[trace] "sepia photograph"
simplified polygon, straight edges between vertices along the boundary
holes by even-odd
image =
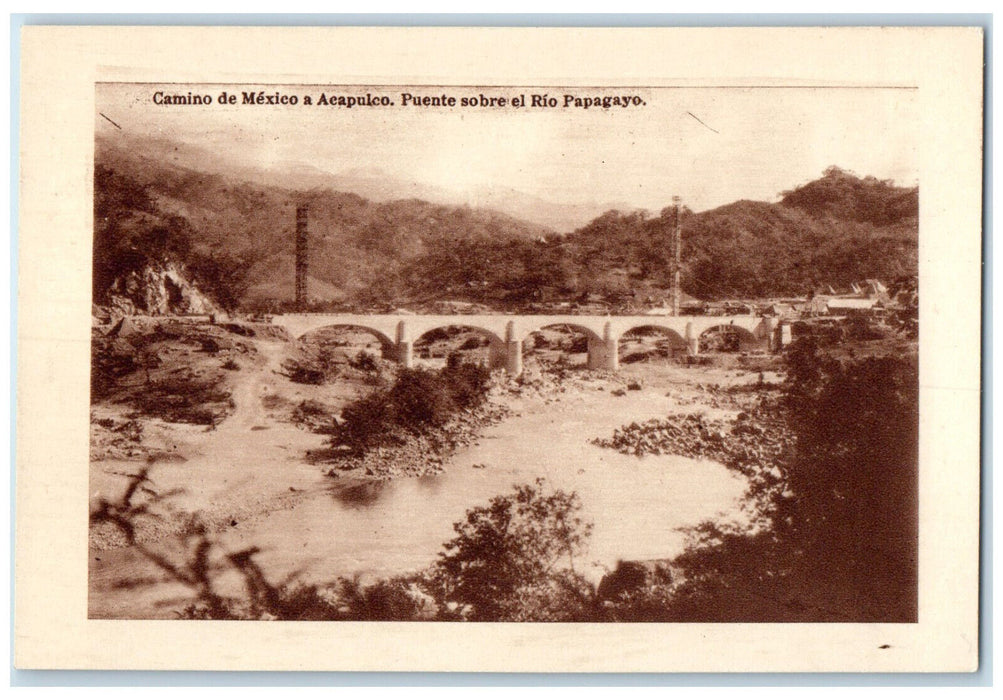
[[[15,643],[17,668],[490,672],[973,671],[979,659],[982,34],[980,28],[538,29],[394,27],[25,27],[21,65]]]
[[[91,396],[89,616],[99,618],[585,622],[915,622],[917,618],[918,458],[918,183],[915,89],[896,87],[608,88],[155,84],[96,85]]]

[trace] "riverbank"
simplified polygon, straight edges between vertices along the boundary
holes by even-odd
[[[550,373],[532,365],[520,380],[502,380],[492,389],[484,416],[468,422],[444,454],[417,446],[408,453],[405,468],[350,469],[334,480],[306,455],[325,446],[328,436],[311,432],[289,419],[290,409],[308,400],[334,407],[368,391],[364,380],[354,379],[318,387],[294,384],[282,374],[285,343],[258,343],[260,359],[229,375],[235,406],[233,414],[213,429],[145,420],[137,442],[135,426],[122,427],[121,436],[134,458],[95,459],[90,466],[93,498],[113,498],[156,448],[151,488],[158,491],[185,490],[164,505],[164,519],[144,525],[142,540],[175,557],[186,551],[177,538],[190,528],[187,513],[196,513],[223,550],[259,547],[258,561],[271,580],[331,581],[340,576],[380,577],[418,570],[430,564],[466,510],[537,476],[582,496],[587,516],[597,524],[586,567],[596,579],[622,559],[663,558],[679,552],[685,543],[681,529],[709,518],[738,516],[746,479],[708,459],[653,455],[640,460],[589,444],[629,422],[659,419],[674,412],[702,410],[710,417],[733,419],[741,408],[714,387],[747,384],[757,379],[749,370],[637,363],[615,376],[564,367]],[[95,617],[170,617],[188,593],[99,526],[91,529],[91,615]],[[129,418],[98,405],[96,413],[112,433]],[[239,595],[240,580],[222,581]]]

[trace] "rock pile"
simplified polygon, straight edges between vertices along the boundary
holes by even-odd
[[[749,477],[774,468],[791,445],[791,435],[779,421],[763,418],[755,419],[746,413],[741,413],[732,421],[709,419],[697,412],[640,422],[635,422],[615,430],[612,438],[591,440],[592,444],[616,450],[621,453],[635,456],[671,454],[700,459],[712,459]]]
[[[556,399],[572,390],[588,390],[605,389],[607,385],[625,383],[620,376],[610,372],[601,370],[569,369],[558,363],[541,363],[541,367],[527,367],[523,374],[513,378],[499,376],[494,391],[499,395],[528,398]]]
[[[158,315],[177,314],[211,314],[220,312],[215,304],[192,283],[177,263],[148,265],[140,270],[131,271],[115,279],[107,292],[107,305],[116,313],[125,315],[146,314]]]
[[[142,444],[143,426],[139,421],[133,420],[122,421],[109,418],[96,419],[92,415],[91,424],[90,456],[92,460],[101,459],[129,459],[144,456],[150,452]]]

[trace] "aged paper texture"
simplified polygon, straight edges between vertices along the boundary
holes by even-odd
[[[653,29],[31,27],[21,30],[15,657],[17,668],[532,672],[973,671],[978,662],[983,32],[977,28],[729,28]]]

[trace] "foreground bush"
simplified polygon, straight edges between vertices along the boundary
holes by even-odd
[[[582,552],[593,527],[581,519],[578,495],[548,488],[542,479],[492,499],[488,505],[472,508],[454,527],[457,537],[444,544],[439,560],[426,571],[363,585],[358,578],[343,578],[325,584],[296,584],[291,581],[273,583],[256,562],[257,547],[229,551],[197,516],[190,516],[177,545],[158,548],[145,543],[138,533],[142,525],[164,520],[158,506],[180,492],[156,493],[147,467],[132,476],[120,500],[101,499],[91,513],[91,524],[115,528],[127,544],[154,565],[167,580],[182,584],[190,590],[191,602],[177,612],[184,619],[570,621],[595,619],[595,589],[574,571],[574,557]],[[228,596],[221,593],[218,581],[228,572],[238,574],[245,585],[243,596]]]
[[[577,598],[588,598],[582,593],[587,584],[574,574],[574,557],[582,553],[593,526],[580,518],[581,504],[578,495],[557,490],[548,494],[543,480],[539,479],[532,485],[517,486],[512,494],[494,497],[488,505],[468,510],[465,519],[453,525],[457,536],[445,544],[432,576],[440,586],[441,597],[458,608],[467,619],[478,620],[539,619],[534,612],[547,611],[546,620],[575,614]]]

